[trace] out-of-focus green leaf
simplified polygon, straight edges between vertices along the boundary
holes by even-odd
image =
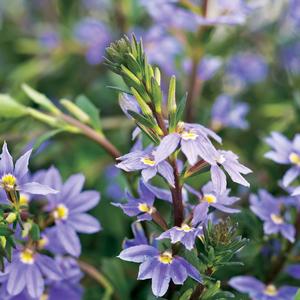
[[[42,135],[37,138],[33,147],[33,149],[37,149],[45,142],[56,135],[64,131],[63,129],[57,129],[55,130],[54,130],[47,132],[46,133]]]
[[[26,107],[20,104],[16,101],[10,96],[6,94],[0,94],[0,117],[7,118],[17,118],[23,116],[27,114]]]
[[[89,116],[91,120],[91,124],[93,128],[99,131],[101,131],[100,111],[99,110],[85,95],[79,95],[76,99],[75,101],[76,105],[80,108]]]
[[[38,241],[40,238],[40,230],[38,225],[34,223],[33,223],[31,227],[30,234],[31,237],[33,241]]]

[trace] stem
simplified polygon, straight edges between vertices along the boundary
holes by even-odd
[[[199,283],[196,288],[193,292],[189,300],[198,300],[201,295],[203,292],[205,288],[205,285],[200,283]],[[211,276],[212,272],[213,273],[211,268],[208,268],[205,272],[205,273],[207,276]]]
[[[121,156],[121,154],[117,148],[110,142],[108,141],[104,135],[99,133],[88,126],[82,123],[70,116],[63,114],[60,115],[60,116],[62,120],[63,120],[79,129],[84,135],[95,141],[103,147],[105,151],[109,154],[115,159]]]
[[[101,298],[104,300],[110,300],[113,294],[113,288],[111,284],[106,277],[93,266],[84,261],[78,260],[78,264],[82,271],[99,283],[105,290],[104,296]]]
[[[164,231],[168,230],[168,228],[167,224],[164,219],[160,214],[155,208],[153,208],[154,210],[151,214],[152,217],[156,224],[157,223]]]
[[[177,226],[181,226],[181,225],[183,221],[183,210],[184,212],[182,197],[182,187],[180,181],[180,180],[176,159],[171,159],[171,164],[173,168],[173,172],[175,181],[175,187],[171,189],[172,198],[174,211],[174,225]]]

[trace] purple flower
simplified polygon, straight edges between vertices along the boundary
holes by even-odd
[[[285,69],[286,69],[294,75],[299,75],[300,73],[300,59],[298,53],[299,55],[300,47],[300,42],[298,42],[285,46],[281,49],[280,58],[281,62],[283,65]]]
[[[62,274],[60,268],[54,260],[48,256],[35,252],[29,248],[22,248],[14,252],[13,258],[11,264],[8,264],[6,270],[6,280],[4,284],[9,295],[14,296],[19,295],[24,289],[28,293],[31,298],[37,298],[41,297],[44,291],[45,285],[45,280],[51,280],[56,281],[61,279]]]
[[[131,227],[134,237],[133,239],[126,239],[124,240],[123,247],[124,249],[129,248],[134,246],[143,245],[148,245],[149,243],[142,226],[141,223],[137,222],[133,222],[135,223],[132,223]]]
[[[218,96],[212,108],[212,127],[214,130],[218,130],[224,127],[230,127],[234,128],[247,129],[249,125],[245,118],[245,117],[249,110],[249,105],[241,102],[237,103],[233,103],[233,98],[228,95],[223,94],[223,95]]]
[[[231,57],[228,63],[227,70],[227,75],[233,82],[237,81],[244,85],[257,83],[263,81],[266,77],[268,72],[268,68],[264,58],[261,55],[249,52],[245,52],[243,53],[239,53]]]
[[[284,199],[277,199],[275,198],[265,190],[259,190],[258,196],[253,194],[250,197],[250,203],[251,203],[250,207],[253,212],[264,222],[264,232],[268,235],[273,234],[280,233],[287,239],[291,242],[294,242],[295,238],[295,229],[293,225],[288,223],[286,219],[289,217],[287,214],[283,215],[282,210],[284,206]]]
[[[189,276],[199,282],[203,281],[197,269],[180,256],[174,255],[170,251],[165,251],[161,253],[158,249],[148,245],[140,245],[125,249],[120,253],[119,257],[123,260],[139,263],[141,263],[139,269],[138,280],[152,279],[152,290],[154,295],[158,297],[162,296],[167,292],[171,278],[175,285],[176,284],[182,285]]]
[[[152,192],[145,184],[141,179],[139,182],[138,190],[139,198],[134,197],[127,191],[126,195],[128,202],[124,204],[118,203],[113,203],[113,205],[119,207],[123,210],[126,215],[131,216],[137,216],[138,220],[141,221],[148,220],[152,220],[152,215],[156,210],[153,205],[156,196],[164,200],[164,195],[159,193]]]
[[[200,203],[194,207],[192,224],[198,224],[198,220],[204,218],[201,216],[208,214],[208,208],[211,207],[226,213],[236,213],[240,211],[240,210],[228,207],[228,206],[233,204],[240,199],[237,197],[233,197],[229,196],[230,190],[229,188],[224,191],[217,190],[212,183],[213,182],[209,182],[203,186],[200,192],[189,186],[185,184],[185,188],[192,194],[196,195]]]
[[[195,240],[197,237],[203,234],[203,227],[201,226],[194,227],[190,226],[187,224],[183,223],[180,227],[176,226],[162,233],[157,239],[158,240],[166,239],[170,239],[172,244],[175,244],[179,242],[184,245],[186,249],[191,250],[194,248]]]
[[[203,57],[201,61],[200,62],[197,73],[200,80],[205,81],[210,80],[216,73],[220,68],[222,66],[222,62],[221,58],[207,55],[208,56]],[[183,64],[183,67],[188,74],[191,70],[192,63],[191,60],[185,60]]]
[[[229,281],[229,285],[240,292],[249,294],[252,300],[293,300],[295,295],[297,291],[296,287],[287,286],[283,286],[279,288],[277,288],[272,284],[265,285],[265,284],[255,278],[251,276],[235,276]]]
[[[174,186],[174,179],[173,170],[171,166],[168,162],[163,160],[157,161],[154,156],[155,150],[148,148],[148,149],[141,151],[140,150],[134,151],[118,158],[121,162],[117,164],[117,167],[127,172],[130,172],[138,170],[142,170],[141,172],[143,179],[147,182],[152,178],[158,173],[172,186]]]
[[[49,29],[42,32],[39,37],[39,42],[41,45],[49,50],[52,50],[58,47],[60,43],[60,38],[58,32],[53,29]]]
[[[300,174],[300,134],[296,134],[293,141],[288,140],[285,136],[277,132],[272,132],[270,137],[266,138],[267,144],[272,147],[272,151],[266,152],[265,157],[270,159],[280,164],[286,164],[292,167],[287,171],[283,177],[283,185],[286,187],[290,185]],[[294,191],[292,195],[296,195],[298,191]]]
[[[177,128],[177,132],[169,134],[161,140],[160,144],[155,152],[154,156],[156,161],[158,162],[162,161],[171,155],[176,149],[180,145],[182,151],[191,165],[193,165],[197,162],[199,157],[210,163],[214,163],[214,160],[211,159],[211,153],[215,153],[217,151],[209,139],[210,136],[219,142],[221,142],[221,138],[212,131],[208,129],[201,125],[195,124],[190,124],[181,122]]]
[[[180,54],[182,50],[182,46],[181,45],[176,38],[172,36],[163,28],[159,26],[155,26],[150,28],[150,30],[146,32],[143,36],[143,43],[144,47],[149,63],[158,65],[164,70],[167,75],[171,75],[175,73],[175,60],[176,56]]]
[[[297,279],[300,279],[300,264],[294,264],[289,266],[288,266],[286,271],[287,271],[288,274],[293,277]]]
[[[80,191],[82,190],[85,178],[82,174],[78,174],[72,175],[63,185],[61,177],[57,169],[52,166],[46,173],[42,181],[52,187],[60,191],[58,194],[52,195],[47,197],[48,203],[46,210],[51,213],[54,219],[57,239],[66,252],[75,256],[79,256],[81,251],[80,241],[76,233],[76,232],[85,233],[95,233],[101,229],[100,225],[97,219],[86,213],[89,210],[98,204],[100,197],[99,193],[95,191]]]
[[[28,166],[29,160],[32,150],[28,151],[18,159],[14,165],[12,157],[9,152],[7,148],[7,144],[4,142],[0,159],[0,188],[6,191],[7,193],[15,191],[18,191],[23,193],[44,195],[57,193],[57,191],[51,188],[46,185],[41,184],[37,182],[33,182],[29,181],[29,173]]]
[[[74,30],[75,38],[83,45],[87,48],[86,55],[86,59],[88,63],[92,65],[99,64],[103,59],[105,48],[108,44],[110,40],[110,34],[106,25],[98,20],[90,18],[85,18],[79,22],[76,26]]]

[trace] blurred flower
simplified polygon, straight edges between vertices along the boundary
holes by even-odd
[[[74,32],[75,37],[79,43],[86,47],[86,59],[88,63],[93,65],[98,64],[102,62],[105,51],[105,47],[108,46],[110,39],[110,34],[108,29],[105,24],[95,19],[89,18],[85,18],[78,23],[75,27]]]
[[[297,279],[300,279],[300,264],[294,264],[289,266],[288,266],[286,271],[287,271],[288,274],[293,277]]]
[[[9,193],[10,192],[18,191],[19,192],[31,194],[41,194],[39,195],[53,194],[57,193],[57,191],[46,185],[41,184],[37,182],[31,182],[29,179],[29,174],[28,166],[29,160],[32,150],[28,151],[18,159],[14,165],[12,157],[9,152],[6,143],[4,142],[1,155],[0,156],[0,189],[2,189]]]
[[[60,37],[58,33],[58,32],[53,29],[49,29],[41,32],[38,38],[40,45],[45,48],[49,50],[52,50],[58,47],[60,43]]]
[[[143,44],[149,63],[158,65],[164,70],[167,75],[171,75],[175,73],[175,60],[176,56],[182,52],[182,47],[178,40],[167,32],[163,27],[157,26],[153,26],[146,32],[142,36],[143,40]]]
[[[125,249],[120,253],[119,257],[123,260],[139,263],[141,263],[139,269],[138,280],[152,279],[152,291],[155,296],[160,297],[166,293],[171,279],[176,284],[182,285],[186,280],[188,276],[199,282],[203,281],[197,269],[180,256],[174,255],[169,251],[159,252],[159,250],[149,245],[140,245]]]
[[[265,234],[269,235],[273,234],[280,233],[287,239],[291,242],[294,242],[295,238],[295,229],[293,225],[287,222],[288,215],[287,213],[283,214],[282,210],[284,206],[284,200],[275,198],[265,190],[259,190],[258,196],[253,194],[250,197],[250,208],[264,223],[264,230]]]
[[[286,69],[294,75],[299,75],[300,73],[300,59],[299,55],[300,49],[300,42],[297,42],[292,44],[284,46],[281,50],[280,56],[281,62]]]
[[[141,172],[143,179],[147,182],[152,178],[158,173],[172,186],[174,186],[174,177],[173,170],[171,166],[167,161],[163,160],[157,161],[154,156],[155,149],[149,148],[142,151],[139,150],[131,152],[125,155],[118,158],[121,162],[117,163],[117,167],[127,172],[130,172],[138,170],[142,170]]]
[[[300,174],[300,134],[296,134],[292,142],[280,133],[276,132],[272,132],[270,137],[266,137],[266,142],[272,149],[272,151],[266,152],[265,157],[270,159],[280,164],[286,164],[292,167],[284,174],[282,183],[285,187],[289,186]],[[294,191],[292,195],[296,195],[298,191]]]
[[[207,55],[202,58],[198,67],[198,71],[197,74],[200,80],[206,81],[211,79],[216,73],[220,68],[222,65],[222,59],[218,57],[214,56]],[[190,73],[192,65],[192,63],[190,59],[184,60],[183,67],[187,73]]]
[[[272,284],[265,285],[265,284],[255,278],[251,276],[237,276],[230,279],[229,284],[231,286],[235,289],[242,293],[246,293],[254,300],[293,300],[295,295],[297,291],[296,287],[287,286],[283,286],[279,288],[277,288]]]
[[[105,170],[104,175],[107,181],[106,188],[106,195],[110,198],[116,201],[124,197],[124,191],[118,181],[118,177],[120,176],[120,169],[119,169],[114,165],[109,165]]]
[[[59,190],[58,194],[47,197],[48,203],[46,210],[51,213],[54,219],[56,235],[58,240],[66,252],[75,256],[79,256],[81,251],[80,241],[76,233],[76,232],[85,233],[95,233],[101,229],[100,225],[97,219],[87,214],[86,212],[98,204],[100,197],[99,193],[96,191],[80,191],[82,190],[85,178],[82,174],[78,174],[72,175],[63,185],[61,177],[57,169],[52,166],[41,180],[43,182]]]
[[[248,128],[249,124],[245,119],[245,117],[249,110],[249,106],[247,103],[241,102],[234,103],[233,99],[230,95],[223,94],[218,96],[213,105],[212,110],[212,127],[214,130],[218,130],[224,127],[228,127],[244,129]]]
[[[226,70],[226,78],[225,76],[226,84],[230,87],[241,89],[243,89],[246,85],[250,84],[254,84],[262,81],[266,78],[268,71],[268,67],[265,60],[261,55],[249,52],[244,52],[242,53],[238,53],[231,57],[228,63]]]

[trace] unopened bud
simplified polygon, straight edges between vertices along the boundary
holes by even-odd
[[[9,224],[13,223],[16,219],[17,217],[16,213],[10,212],[12,213],[9,213],[7,217],[5,219]]]

